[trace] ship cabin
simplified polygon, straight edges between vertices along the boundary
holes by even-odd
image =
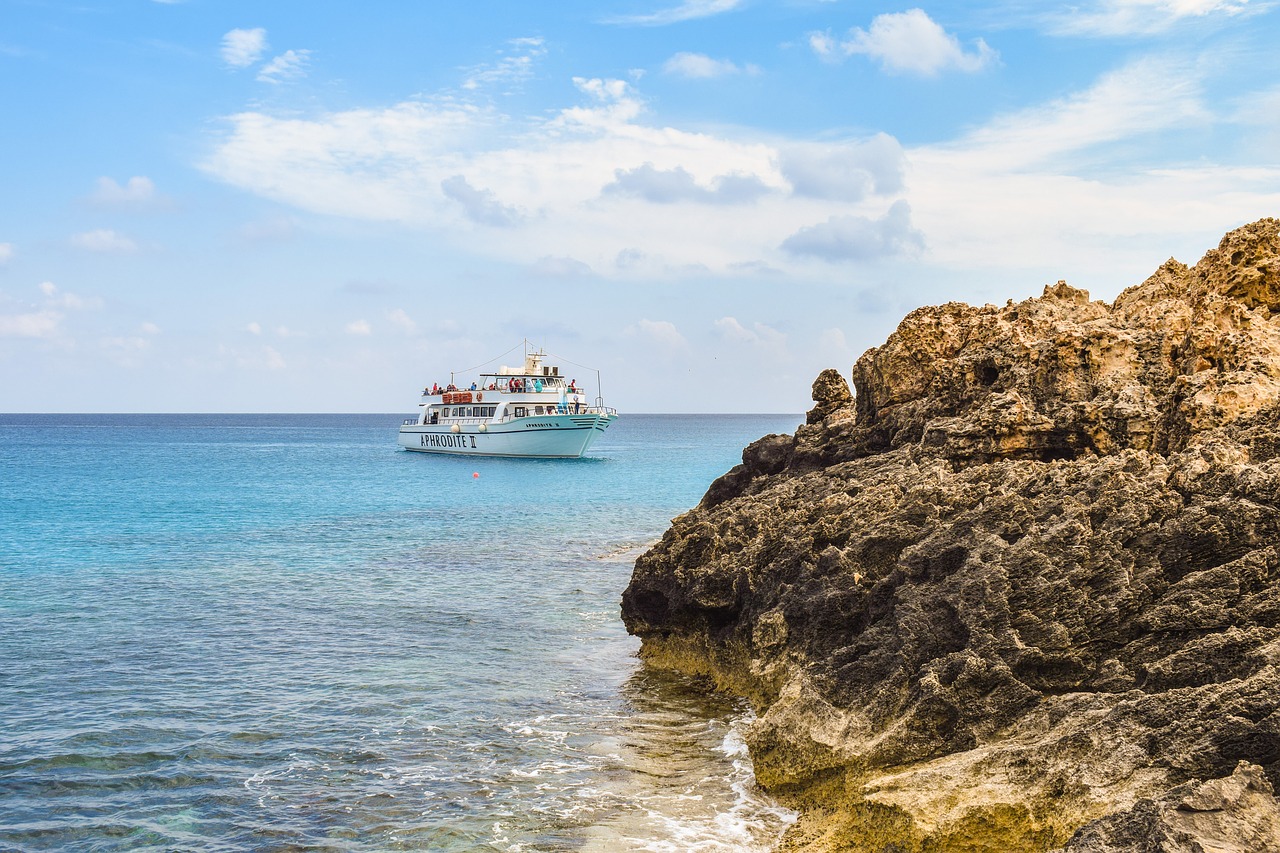
[[[417,424],[470,425],[489,425],[530,417],[585,413],[589,407],[584,393],[574,380],[567,381],[560,375],[559,367],[542,364],[545,352],[526,353],[524,363],[520,368],[501,366],[496,373],[481,373],[478,381],[463,390],[452,387],[437,394],[425,388],[420,406],[424,409]]]

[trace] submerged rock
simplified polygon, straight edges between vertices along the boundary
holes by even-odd
[[[766,436],[640,559],[623,598],[623,617],[650,664],[705,675],[752,700],[760,714],[749,741],[759,783],[803,812],[783,844],[793,850],[952,851],[1277,850],[1280,811],[1269,787],[1280,781],[1280,220],[1267,218],[1230,233],[1193,268],[1171,260],[1109,305],[1061,282],[1023,303],[978,308],[956,303],[913,311],[883,345],[864,354],[853,368],[854,396],[837,371],[825,371],[814,384],[815,407],[794,436]],[[1236,791],[1254,840],[1213,839],[1238,823],[1197,819],[1176,799],[1192,791]]]

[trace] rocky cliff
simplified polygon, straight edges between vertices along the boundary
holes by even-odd
[[[1280,850],[1280,810],[1272,793],[1280,771],[1280,220],[1265,219],[1231,232],[1193,268],[1172,260],[1108,305],[1060,281],[1036,298],[1002,307],[950,304],[913,311],[883,346],[867,352],[852,369],[854,394],[838,371],[825,371],[813,385],[814,408],[795,435],[762,438],[638,562],[623,601],[623,617],[649,664],[703,675],[753,701],[759,715],[748,739],[760,784],[802,812],[782,848],[811,851],[1107,851]]]

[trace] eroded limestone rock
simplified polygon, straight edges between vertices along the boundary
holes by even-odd
[[[1191,812],[1160,798],[1179,786],[1230,778],[1243,761],[1276,784],[1280,776],[1280,221],[1270,218],[1231,232],[1193,268],[1171,260],[1108,306],[1059,281],[1038,298],[998,308],[951,304],[912,311],[883,346],[867,352],[853,368],[854,397],[836,372],[825,371],[814,384],[815,408],[794,436],[767,436],[744,450],[743,463],[714,483],[698,507],[677,519],[658,545],[639,559],[623,603],[624,619],[652,664],[701,673],[754,701],[760,715],[749,741],[760,783],[803,810],[783,846],[795,850],[1008,851],[1059,849],[1086,827],[1132,834],[1145,825],[1174,838]],[[1260,804],[1273,794],[1245,786]],[[1183,850],[1158,846],[1098,849]]]

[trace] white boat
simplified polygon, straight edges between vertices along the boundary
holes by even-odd
[[[579,458],[599,435],[618,417],[615,409],[604,406],[601,396],[590,402],[575,380],[566,382],[557,366],[543,364],[546,354],[539,350],[525,353],[523,366],[516,368],[501,366],[496,373],[482,373],[468,388],[424,389],[418,417],[404,420],[399,431],[398,444],[409,451],[486,456]]]

